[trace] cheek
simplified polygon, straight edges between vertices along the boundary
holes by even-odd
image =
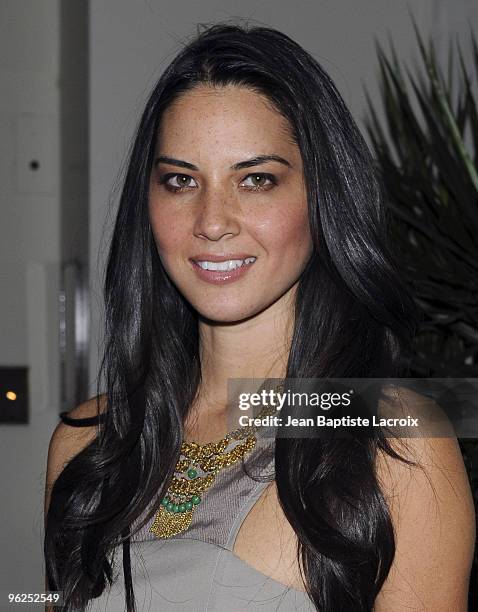
[[[301,259],[309,256],[312,246],[307,209],[291,207],[279,216],[277,215],[269,219],[261,225],[260,231],[264,237],[264,245],[269,251],[281,256],[286,252]]]
[[[160,215],[158,209],[150,207],[149,212],[149,218],[152,231],[158,252],[162,256],[166,256],[177,251],[180,246],[184,241],[184,235],[182,229],[183,225],[178,223],[174,216],[168,215],[163,211]]]

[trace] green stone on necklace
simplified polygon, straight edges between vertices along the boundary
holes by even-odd
[[[184,503],[176,504],[170,500],[167,496],[162,499],[161,504],[168,511],[172,513],[180,513],[185,512],[191,510],[193,506],[198,505],[201,501],[201,497],[197,494],[192,496],[190,500]]]

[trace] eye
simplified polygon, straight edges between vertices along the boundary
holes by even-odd
[[[267,173],[252,173],[247,175],[243,182],[243,183],[249,179],[251,179],[252,183],[247,189],[251,191],[268,190],[277,184],[275,176],[271,174]],[[269,181],[268,183],[265,181]]]
[[[195,180],[190,175],[175,173],[168,173],[159,177],[159,184],[164,185],[166,189],[172,192],[182,192],[196,187],[190,183]],[[248,191],[263,191],[271,189],[277,182],[275,176],[269,173],[251,173],[241,182],[241,186],[250,179],[252,182],[245,186]]]
[[[163,185],[170,191],[174,192],[178,192],[186,190],[191,188],[190,182],[194,179],[190,176],[185,174],[171,173],[163,175],[159,178],[159,184]],[[174,182],[171,182],[170,179],[174,179]]]

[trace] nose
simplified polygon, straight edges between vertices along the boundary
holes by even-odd
[[[198,237],[205,238],[216,242],[226,235],[236,236],[240,231],[239,211],[237,203],[232,195],[223,189],[216,188],[205,191],[202,198],[198,203],[196,217],[194,225],[194,235]]]

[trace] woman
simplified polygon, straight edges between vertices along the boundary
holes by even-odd
[[[240,460],[222,467],[216,481],[201,495],[176,499],[171,478],[188,467],[189,459],[178,470],[182,441],[217,442],[229,431],[226,418],[227,380],[237,378],[395,377],[401,375],[416,323],[416,311],[389,253],[382,193],[367,147],[335,87],[316,61],[290,38],[274,29],[218,24],[203,31],[182,50],[161,77],[147,103],[133,145],[111,245],[105,282],[106,341],[103,365],[107,392],[72,411],[55,430],[50,446],[47,477],[45,553],[49,587],[64,591],[66,609],[81,609],[99,597],[97,609],[122,610],[124,604],[162,610],[371,610],[392,612],[411,609],[464,611],[474,542],[473,503],[456,439],[410,439],[405,451],[378,433],[367,439],[276,438],[273,450],[274,474],[265,482],[239,470]],[[241,457],[261,457],[250,448]]]

